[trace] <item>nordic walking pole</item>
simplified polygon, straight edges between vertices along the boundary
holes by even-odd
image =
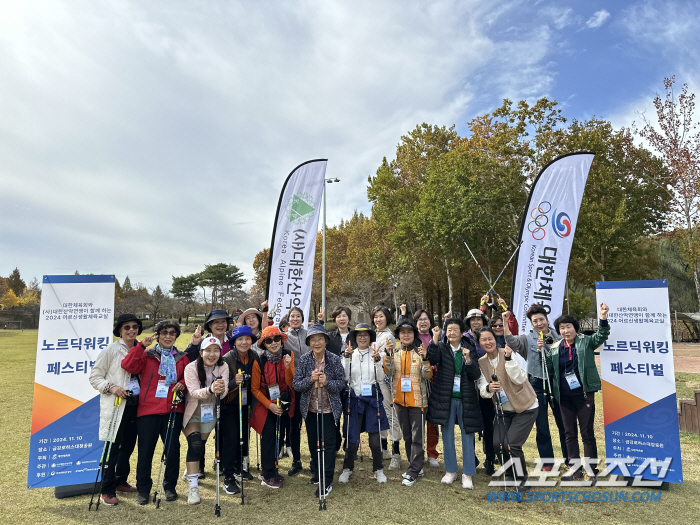
[[[120,404],[121,404],[122,399],[116,395],[114,405],[114,409],[108,428],[107,438],[104,445],[99,467],[96,474],[96,478],[88,510],[90,511],[93,503],[93,499],[96,493],[98,493],[98,499],[96,503],[96,512],[99,508],[101,498],[99,494],[102,488],[105,466],[109,459],[111,452],[111,447],[115,437],[115,428],[114,428]],[[99,490],[98,487],[98,478],[99,480]]]
[[[244,483],[243,468],[243,451],[244,445],[242,427],[242,385],[239,385],[239,438],[241,474],[241,500],[240,504],[244,506],[244,491],[243,487]],[[241,369],[238,369],[238,374],[242,374]]]
[[[156,491],[153,497],[153,503],[155,503],[157,508],[159,508],[161,500],[161,496],[163,491],[163,485],[161,482],[161,477],[164,465],[166,464],[173,432],[174,422],[174,415],[176,411],[176,407],[179,402],[178,399],[178,392],[174,390],[171,406],[164,444],[158,478],[156,486]]]
[[[217,394],[216,399],[216,425],[215,448],[216,476],[216,493],[215,512],[215,516],[221,517],[220,496],[220,433],[219,429],[220,423],[220,406],[221,398],[220,394]],[[217,376],[216,380],[220,379],[222,376]]]
[[[500,396],[500,392],[497,392],[495,397],[496,401],[496,408],[497,416],[500,416],[503,428],[503,432],[500,431],[500,424],[499,427],[499,437],[501,437],[501,453],[502,461],[505,460],[503,453],[503,447],[507,448],[508,455],[511,462],[511,469],[515,486],[518,486],[516,470],[512,460],[512,456],[508,437],[503,408]],[[498,382],[497,374],[492,374],[492,380]],[[505,485],[505,470],[504,472],[504,487]]]
[[[276,476],[280,475],[278,471],[279,469],[278,465],[279,453],[279,445],[280,423],[280,417],[278,414],[276,424],[275,447],[275,464]],[[278,397],[275,402],[279,408],[280,404],[279,398]]]
[[[491,288],[493,290],[493,286],[488,278],[484,272],[481,266],[478,262],[473,253],[464,239],[462,238],[464,244],[467,248],[475,263],[480,270],[482,274]],[[497,293],[495,290],[493,291]]]
[[[257,469],[260,473],[260,463],[259,444],[259,435],[256,431],[255,433],[256,437],[256,453],[257,465]]]
[[[319,388],[317,382],[316,391],[317,402],[316,405],[316,422],[317,444],[317,468],[319,484],[319,511],[323,510],[322,500],[321,493],[322,492],[320,484],[321,484],[321,461],[320,434],[319,411],[318,413],[320,403],[319,394]]]
[[[494,288],[496,284],[497,284],[503,273],[506,269],[520,248],[523,243],[522,239],[504,267],[499,274],[497,278],[494,282],[491,288],[487,293],[487,294],[492,290],[498,295],[495,289]],[[499,297],[500,299],[500,294]]]
[[[322,392],[321,397],[321,456],[323,465],[322,466],[322,490],[318,491],[323,494],[323,510],[326,510],[326,488],[325,483],[326,479],[325,474],[325,445],[324,406],[324,396]]]

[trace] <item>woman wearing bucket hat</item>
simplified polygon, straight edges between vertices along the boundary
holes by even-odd
[[[345,386],[345,376],[341,358],[326,350],[328,336],[323,325],[315,324],[309,328],[305,342],[311,348],[311,352],[302,355],[293,381],[294,389],[301,393],[299,407],[306,424],[308,442],[311,450],[312,464],[312,483],[320,481],[316,496],[330,494],[335,464],[335,447],[336,429],[342,409],[340,393]],[[318,446],[311,446],[314,442],[318,443],[320,433],[324,445],[320,451]]]
[[[188,504],[198,504],[200,501],[198,483],[199,462],[209,434],[216,427],[216,396],[225,396],[228,388],[229,370],[221,357],[221,343],[217,338],[210,336],[203,339],[200,346],[200,355],[195,362],[190,363],[185,367],[184,378],[187,387],[185,412],[183,418],[183,431],[188,444],[186,460],[186,472],[189,483],[188,498]]]
[[[346,380],[349,386],[348,410],[344,412],[344,431],[348,443],[342,473],[339,478],[340,483],[347,483],[353,473],[361,432],[367,432],[372,455],[374,476],[379,483],[385,483],[387,479],[383,471],[383,466],[380,436],[381,428],[387,429],[389,425],[384,411],[378,384],[384,380],[384,372],[379,351],[369,349],[370,344],[376,340],[376,335],[367,324],[358,324],[348,337],[356,342],[357,347],[353,348],[348,340],[343,362]]]
[[[412,322],[404,320],[396,328],[394,334],[399,339],[400,345],[396,352],[392,363],[385,365],[387,373],[393,375],[393,401],[403,436],[409,465],[403,476],[403,485],[412,486],[418,477],[423,474],[422,466],[424,461],[423,438],[423,422],[428,401],[426,379],[431,378],[432,370],[427,358],[427,349],[422,344],[416,349],[415,342],[418,338],[418,332]]]
[[[235,328],[230,341],[232,346],[231,351],[222,359],[229,367],[229,379],[228,395],[222,403],[221,420],[220,424],[223,440],[227,445],[223,452],[222,457],[224,480],[224,490],[229,494],[238,494],[240,491],[235,480],[252,480],[253,478],[249,471],[249,419],[251,403],[254,399],[250,389],[250,385],[253,372],[253,364],[260,361],[257,352],[251,350],[257,339],[248,325],[243,325]],[[242,418],[243,451],[240,450],[240,422]],[[241,397],[241,405],[242,413],[239,415],[239,394]]]
[[[296,408],[296,399],[292,384],[295,370],[293,358],[288,351],[284,349],[284,344],[287,340],[287,336],[274,326],[269,326],[262,332],[259,346],[263,352],[259,360],[253,363],[251,386],[251,391],[257,402],[250,419],[250,426],[260,435],[262,474],[262,485],[275,489],[283,487],[283,478],[278,472],[279,430],[283,419],[288,419],[294,415]]]
[[[464,325],[460,319],[452,318],[445,321],[446,341],[440,341],[440,327],[433,327],[433,340],[428,348],[427,356],[432,365],[437,365],[437,371],[431,394],[428,401],[428,420],[435,425],[442,425],[443,452],[446,473],[441,483],[452,484],[457,477],[458,467],[455,446],[454,428],[457,423],[461,431],[462,453],[462,488],[473,489],[472,477],[476,471],[474,448],[474,434],[483,429],[482,415],[479,409],[479,396],[474,383],[481,375],[476,350],[467,348],[461,344]]]
[[[91,371],[89,379],[91,384],[100,394],[100,416],[99,437],[102,441],[107,439],[108,427],[116,409],[118,412],[115,420],[118,430],[111,446],[111,453],[103,473],[102,492],[101,497],[104,505],[115,505],[119,503],[115,492],[137,492],[127,481],[130,470],[130,457],[133,452],[137,438],[136,423],[139,389],[139,374],[130,374],[121,367],[121,362],[136,343],[136,337],[142,333],[142,323],[135,315],[126,313],[119,316],[113,331],[114,335],[121,338],[111,344],[99,354]],[[115,408],[115,396],[127,400]]]
[[[392,402],[392,378],[389,374],[384,382],[380,384],[385,411],[390,423],[390,430],[382,432],[382,446],[385,459],[391,459],[389,470],[395,470],[400,468],[400,442],[402,438],[400,427]],[[371,315],[372,327],[376,330],[377,340],[375,344],[382,356],[383,360],[391,362],[393,358],[393,354],[396,341],[394,335],[388,327],[393,321],[393,316],[386,306],[380,305],[373,309]],[[391,437],[392,443],[390,450],[387,437]]]

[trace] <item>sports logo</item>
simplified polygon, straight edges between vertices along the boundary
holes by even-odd
[[[557,210],[555,209],[552,215],[552,228],[554,232],[558,237],[562,238],[566,237],[570,234],[572,230],[570,218],[565,212],[561,212],[557,215]]]
[[[312,196],[303,192],[295,194],[290,198],[289,198],[284,207],[284,214],[291,223],[300,226],[304,225],[310,221],[313,216],[315,209],[313,205],[314,201]]]
[[[547,215],[551,210],[551,204],[547,201],[542,201],[539,205],[534,207],[530,212],[530,216],[533,220],[528,225],[528,230],[531,232],[533,239],[539,241],[545,238],[545,227],[549,221]]]

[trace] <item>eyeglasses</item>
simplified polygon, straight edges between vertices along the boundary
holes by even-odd
[[[281,342],[282,338],[279,334],[275,336],[266,338],[263,342],[267,345]]]
[[[123,324],[122,329],[129,331],[130,330],[138,330],[139,326],[136,324],[132,325],[124,325]]]
[[[420,318],[419,317],[418,322],[425,321],[430,322],[430,319],[426,317],[424,318]]]
[[[158,335],[161,336],[176,336],[177,334],[175,330],[161,330]]]

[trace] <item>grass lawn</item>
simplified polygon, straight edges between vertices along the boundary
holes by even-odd
[[[0,479],[0,515],[9,523],[50,523],[54,525],[68,523],[219,523],[242,519],[247,523],[285,523],[288,518],[297,523],[378,523],[455,524],[468,522],[481,523],[588,523],[649,523],[656,522],[693,523],[700,513],[700,465],[700,437],[682,433],[681,440],[685,484],[673,486],[662,494],[660,503],[491,503],[487,501],[488,480],[482,468],[477,468],[474,491],[463,490],[459,481],[449,487],[440,484],[444,469],[425,467],[426,475],[410,488],[401,486],[400,475],[407,465],[404,454],[401,472],[385,470],[390,481],[380,486],[371,477],[371,463],[366,438],[364,444],[365,461],[358,462],[350,483],[342,486],[337,481],[337,475],[342,469],[342,457],[336,459],[336,482],[328,499],[328,510],[320,515],[307,469],[293,479],[285,475],[292,462],[287,458],[280,460],[281,472],[285,477],[284,489],[274,491],[255,482],[246,483],[246,505],[241,508],[239,496],[228,496],[222,491],[222,520],[214,517],[214,474],[208,469],[207,478],[200,482],[202,505],[188,506],[186,502],[186,483],[178,482],[179,500],[172,503],[164,502],[157,511],[153,505],[141,507],[135,503],[135,494],[119,495],[121,503],[115,507],[101,506],[99,512],[87,512],[89,496],[57,500],[52,488],[26,490],[26,483],[37,331],[0,331],[0,353],[4,366],[0,388],[0,441],[3,445]],[[596,413],[596,432],[600,456],[605,457],[602,409]],[[532,462],[537,456],[534,429],[525,447],[525,457]],[[302,461],[306,469],[310,463],[305,440],[302,444]],[[700,374],[676,374],[684,377],[683,383],[697,381]],[[190,336],[183,334],[176,345],[184,349]],[[156,449],[153,477],[157,476],[160,452]],[[132,458],[130,482],[134,483],[136,452]],[[207,464],[213,459],[213,443],[208,443]],[[183,469],[186,441],[182,438],[181,460]],[[255,445],[251,446],[252,463],[255,463]],[[478,456],[482,459],[481,443],[477,441]],[[602,408],[602,400],[598,393],[597,405]],[[458,444],[458,460],[461,465],[461,455]],[[550,427],[556,432],[553,420]]]

